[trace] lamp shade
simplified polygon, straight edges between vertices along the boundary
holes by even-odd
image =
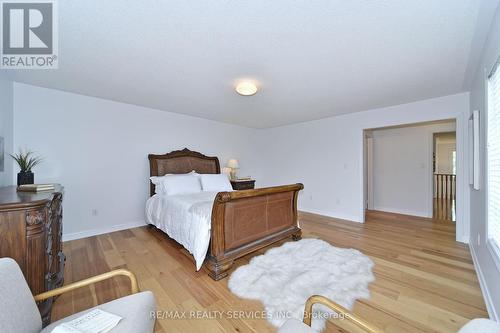
[[[227,164],[227,167],[235,169],[239,168],[239,164],[238,160],[234,159],[230,159]]]

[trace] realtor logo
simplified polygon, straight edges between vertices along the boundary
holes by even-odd
[[[1,44],[1,58],[0,67],[4,69],[48,69],[57,68],[58,63],[57,22],[55,14],[56,5],[53,0],[28,1],[3,0],[1,3],[2,30],[1,35],[2,39]]]

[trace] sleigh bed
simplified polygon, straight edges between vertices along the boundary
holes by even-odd
[[[300,239],[301,231],[297,222],[297,199],[298,193],[303,187],[302,183],[289,185],[247,190],[222,192],[217,192],[211,208],[210,225],[210,239],[203,267],[215,281],[226,277],[234,260],[278,241],[291,237],[295,240]],[[194,171],[200,174],[220,174],[220,164],[217,157],[210,157],[194,151],[184,149],[161,155],[148,154],[151,176],[163,176],[169,174],[182,174]],[[150,196],[155,195],[155,185],[150,183]]]

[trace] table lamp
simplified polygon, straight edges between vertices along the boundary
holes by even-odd
[[[234,159],[229,159],[228,164],[227,162],[227,167],[231,169],[230,174],[230,179],[232,180],[236,180],[236,169],[240,168],[239,167],[239,163],[238,160]]]

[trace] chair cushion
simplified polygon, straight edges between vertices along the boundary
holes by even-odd
[[[156,309],[154,295],[149,291],[145,291],[118,299],[72,315],[52,323],[46,327],[40,332],[45,333],[49,333],[58,325],[64,322],[70,321],[77,318],[90,311],[97,308],[122,317],[122,319],[115,328],[108,332],[113,333],[129,333],[146,333],[153,332],[155,320],[152,314]]]
[[[482,318],[478,318],[472,320],[465,325],[460,329],[458,333],[500,333],[500,323],[494,321],[489,319]]]
[[[39,333],[42,327],[42,323],[39,311],[33,298],[33,296],[18,264],[12,258],[0,258],[0,329],[2,333],[15,333],[19,332],[34,333]]]
[[[279,328],[278,333],[313,333],[315,332],[312,328],[305,324],[303,322],[293,318],[289,319]]]

